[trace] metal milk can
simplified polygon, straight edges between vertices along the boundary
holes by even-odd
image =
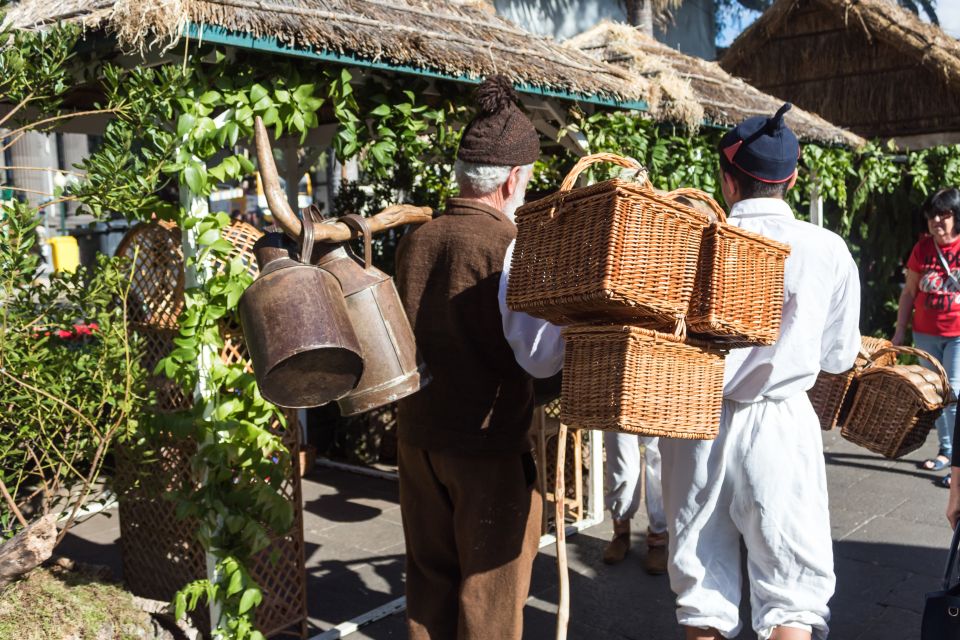
[[[253,356],[254,347],[279,357],[281,347],[261,343],[272,340],[286,344],[286,350],[298,347],[290,341],[311,313],[326,324],[331,335],[346,345],[348,335],[356,339],[364,364],[359,372],[349,358],[328,348],[297,364],[296,372],[303,377],[283,400],[290,402],[298,394],[305,402],[281,406],[315,406],[337,399],[343,415],[351,415],[382,406],[417,391],[429,379],[422,364],[418,364],[414,336],[392,279],[372,265],[372,235],[395,226],[430,221],[432,212],[429,208],[394,205],[368,219],[353,215],[315,225],[308,211],[301,222],[289,206],[281,188],[267,133],[258,116],[255,122],[256,148],[265,195],[276,223],[292,238],[303,238],[298,267],[321,272],[326,276],[298,275],[296,282],[291,278],[289,293],[259,293],[267,288],[259,286],[256,293],[266,301],[273,295],[305,309],[286,313],[261,311],[250,320],[255,336],[247,337],[244,322],[244,333]],[[260,253],[273,258],[265,267],[280,263],[275,269],[280,270],[294,259],[284,256],[277,248],[264,246]],[[356,231],[364,239],[364,260],[360,260],[347,246]],[[334,291],[339,294],[344,313],[326,298]],[[277,327],[269,336],[259,328],[264,325]],[[347,379],[355,374],[359,378],[346,389]],[[256,358],[252,358],[260,384]],[[320,302],[311,300],[317,291]],[[334,396],[335,386],[343,391]],[[312,384],[321,388],[310,392]],[[263,363],[272,363],[268,356]]]

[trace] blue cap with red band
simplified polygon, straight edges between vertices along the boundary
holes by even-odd
[[[799,142],[792,130],[784,123],[784,116],[793,106],[789,103],[785,103],[772,118],[757,116],[748,118],[724,135],[720,144],[720,151],[730,163],[749,176],[766,183],[781,183],[792,179],[800,153]]]

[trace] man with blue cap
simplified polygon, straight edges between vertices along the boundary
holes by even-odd
[[[715,441],[661,440],[665,508],[669,525],[670,584],[677,596],[677,615],[688,640],[731,638],[740,633],[739,604],[741,593],[741,537],[745,545],[753,628],[761,640],[804,640],[827,638],[830,600],[835,587],[826,480],[820,426],[806,393],[822,370],[837,374],[852,367],[860,346],[859,323],[860,288],[857,268],[842,238],[824,229],[796,219],[784,197],[796,181],[800,144],[783,119],[791,105],[785,104],[773,117],[748,118],[724,136],[719,147],[722,191],[730,210],[729,223],[785,243],[792,248],[785,265],[783,317],[778,341],[772,346],[732,350],[726,360],[720,432]]]

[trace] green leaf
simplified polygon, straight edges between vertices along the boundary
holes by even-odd
[[[242,583],[243,579],[241,571],[239,569],[235,569],[230,573],[226,596],[229,597],[238,593],[243,589]]]
[[[174,601],[175,617],[175,621],[180,621],[184,616],[186,612],[186,597],[182,591],[178,591],[175,595]]]
[[[302,104],[306,100],[311,98],[315,90],[315,84],[311,83],[301,85],[292,93],[296,101]]]
[[[254,104],[258,102],[269,95],[269,91],[259,83],[255,83],[250,90],[250,102]]]
[[[226,181],[226,169],[223,163],[221,164],[208,170],[208,173],[216,178],[220,182]]]
[[[279,110],[275,107],[272,106],[264,112],[262,116],[262,120],[265,126],[269,126],[275,124],[279,119]]]
[[[207,178],[205,167],[201,164],[197,163],[192,163],[185,168],[182,175],[183,180],[194,194],[202,194],[205,190]]]
[[[291,119],[290,126],[292,130],[303,132],[305,131],[305,124],[303,116],[300,112],[294,112],[294,113]]]
[[[257,589],[252,587],[245,590],[240,600],[238,608],[238,613],[242,615],[249,611],[252,608],[259,605],[262,600],[261,592]]]
[[[253,164],[246,156],[240,155],[236,156],[245,174],[248,173],[252,173],[256,170]]]
[[[182,138],[188,134],[193,129],[195,122],[195,117],[189,113],[185,113],[180,116],[177,125],[177,135]]]
[[[372,115],[381,117],[389,115],[391,110],[389,105],[385,104],[381,104],[370,112]]]
[[[210,245],[220,239],[220,233],[218,229],[211,229],[202,233],[197,239],[197,244],[204,245]]]
[[[219,91],[214,90],[210,90],[205,92],[201,95],[199,99],[200,103],[207,105],[213,105],[221,101],[222,97]]]
[[[268,96],[264,96],[264,97],[257,101],[253,103],[253,108],[255,112],[262,112],[270,108],[274,105],[274,101]]]

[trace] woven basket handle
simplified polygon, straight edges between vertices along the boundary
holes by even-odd
[[[874,365],[879,356],[888,353],[912,355],[926,360],[932,364],[935,372],[939,375],[944,391],[944,397],[943,404],[946,405],[956,402],[956,398],[950,385],[948,377],[944,369],[939,361],[927,352],[914,347],[900,346],[888,346],[879,349],[869,356],[870,362],[863,368],[865,369]]]
[[[580,159],[569,172],[561,184],[560,189],[560,193],[564,193],[571,190],[582,172],[592,165],[602,163],[611,163],[626,168],[637,169],[643,173],[643,179],[637,181],[646,186],[650,186],[649,180],[646,174],[646,169],[636,160],[610,153],[605,152],[588,155]]]
[[[728,222],[723,208],[710,195],[701,190],[693,188],[677,188],[664,196],[669,199],[674,200],[680,197],[700,201],[708,205],[711,210],[716,214],[719,221],[723,223]]]

